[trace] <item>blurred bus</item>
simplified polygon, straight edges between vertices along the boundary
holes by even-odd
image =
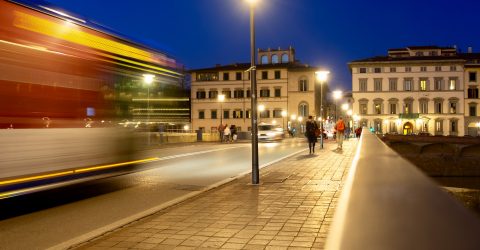
[[[183,79],[182,66],[174,59],[163,53],[134,42],[79,17],[58,9],[42,1],[0,1],[0,199],[54,186],[61,182],[71,181],[81,177],[93,177],[98,174],[136,163],[147,162],[152,159],[138,159],[133,142],[132,125],[147,124],[146,118],[168,124],[189,121],[189,104],[182,87]],[[155,76],[154,84],[147,86],[143,79],[146,74]]]

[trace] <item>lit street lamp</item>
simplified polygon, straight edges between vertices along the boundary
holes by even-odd
[[[338,90],[334,91],[333,92],[333,97],[335,101],[335,122],[336,122],[338,117],[337,114],[337,100],[339,100],[342,96],[342,91]]]
[[[320,148],[323,149],[323,123],[324,119],[323,104],[323,83],[326,82],[326,81],[328,77],[329,71],[319,71],[317,72],[316,73],[316,77],[317,79],[320,83],[320,119],[321,117],[320,124],[320,129],[321,133],[320,140]]]
[[[220,104],[220,123],[223,127],[223,103],[225,99],[225,95],[223,94],[219,94],[217,97],[218,101]]]
[[[150,86],[153,82],[155,77],[155,75],[149,74],[144,74],[143,76],[143,80],[144,82],[147,86],[147,120],[146,124],[147,132],[147,144],[150,145],[150,131],[149,127],[150,119],[150,108],[149,104],[150,94],[149,95]]]
[[[263,113],[265,110],[265,105],[261,104],[257,106],[259,107],[257,108],[259,113],[259,123],[261,123],[261,118],[263,114]]]
[[[246,0],[250,5],[250,34],[251,56],[251,66],[249,70],[251,75],[250,80],[251,78],[251,119],[252,141],[252,184],[259,184],[259,169],[258,148],[258,144],[257,109],[257,94],[256,77],[255,54],[255,35],[254,14],[255,6],[258,0]]]

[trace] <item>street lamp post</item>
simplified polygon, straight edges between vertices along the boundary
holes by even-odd
[[[338,117],[337,114],[337,101],[341,98],[342,94],[342,91],[338,90],[334,91],[333,92],[333,97],[335,101],[335,117],[334,119],[336,123]]]
[[[316,74],[317,79],[320,83],[320,114],[321,118],[320,123],[320,129],[321,133],[320,140],[320,148],[323,149],[323,125],[324,116],[323,107],[323,83],[327,80],[328,74],[331,72],[327,71],[317,71]]]
[[[219,94],[217,97],[220,104],[220,123],[223,127],[223,103],[225,99],[225,95],[223,94]]]
[[[250,78],[251,80],[251,115],[252,145],[252,184],[259,184],[259,169],[258,148],[258,144],[257,109],[257,95],[256,76],[255,53],[255,34],[254,15],[254,11],[257,0],[247,0],[250,5],[250,35],[251,57],[251,66],[249,70],[251,74]]]
[[[155,75],[149,74],[144,74],[143,77],[144,77],[143,80],[144,82],[147,86],[147,120],[146,124],[147,132],[147,144],[150,145],[150,131],[149,127],[150,119],[150,108],[149,104],[150,94],[149,95],[150,86],[153,82],[155,77]]]

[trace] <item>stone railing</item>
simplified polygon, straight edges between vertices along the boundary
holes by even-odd
[[[391,149],[365,128],[337,207],[327,241],[326,249],[458,249],[480,249],[480,219],[444,191],[414,166]]]

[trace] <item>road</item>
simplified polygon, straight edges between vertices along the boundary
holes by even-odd
[[[225,144],[208,144],[200,143],[181,147],[167,148],[149,151],[146,156],[159,157],[159,160],[148,164],[143,171],[124,175],[92,181],[61,188],[4,200],[0,201],[0,249],[32,249],[61,248],[85,239],[106,230],[110,230],[137,218],[147,215],[171,203],[196,194],[204,189],[251,171],[251,145],[247,143]],[[306,142],[300,139],[290,140],[279,143],[259,143],[259,160],[261,166],[306,149]]]

